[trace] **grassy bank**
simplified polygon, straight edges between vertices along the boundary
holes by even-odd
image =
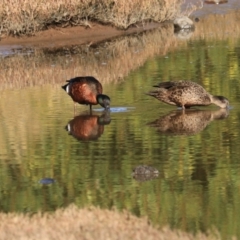
[[[116,239],[120,240],[135,239],[141,240],[142,239],[157,239],[161,240],[165,239],[196,240],[200,239],[204,240],[211,239],[221,239],[218,233],[206,235],[198,233],[195,237],[191,234],[166,228],[159,230],[151,225],[146,218],[138,218],[127,212],[121,213],[117,211],[103,210],[97,208],[83,209],[79,209],[75,206],[71,206],[64,210],[59,210],[52,214],[38,214],[31,216],[25,215],[7,214],[1,213],[0,238],[1,240],[24,239],[26,240],[31,239],[45,240],[56,239],[78,239],[93,240],[97,239],[101,240],[110,239],[112,240]]]
[[[105,24],[111,24],[121,29],[125,29],[134,24],[151,20],[161,22],[168,20],[171,20],[180,13],[180,8],[183,0],[149,0],[145,1],[139,0],[134,0],[130,1],[126,0],[81,0],[61,0],[57,1],[51,0],[18,0],[2,0],[0,3],[0,35],[13,35],[17,36],[22,35],[31,35],[38,31],[47,29],[52,26],[58,26],[63,27],[81,25],[91,27],[90,21],[96,21]]]

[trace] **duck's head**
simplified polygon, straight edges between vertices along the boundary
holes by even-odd
[[[212,98],[212,102],[221,108],[229,108],[229,103],[228,99],[222,96],[213,96]]]
[[[97,100],[98,104],[99,104],[106,109],[110,109],[110,98],[106,95],[102,94],[98,94],[100,95],[97,95]]]

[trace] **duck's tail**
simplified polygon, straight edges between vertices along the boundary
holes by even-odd
[[[147,93],[144,94],[155,97],[159,95],[159,91],[151,91]]]
[[[168,81],[170,82],[161,82],[156,85],[152,86],[154,87],[159,88],[169,89],[175,86],[176,84],[176,82]]]

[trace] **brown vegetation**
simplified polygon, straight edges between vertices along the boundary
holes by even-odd
[[[160,22],[171,20],[180,13],[180,8],[183,1],[181,0],[146,0],[148,1],[134,0],[130,1],[126,0],[105,0],[101,1],[97,0],[85,0],[81,1],[77,0],[62,0],[58,1],[50,0],[39,1],[31,0],[2,0],[0,3],[0,35],[6,34],[9,35],[33,35],[35,32],[49,28],[49,26],[59,26],[63,27],[70,26],[82,25],[87,27],[91,27],[89,20],[107,24],[111,24],[119,28],[126,29],[133,24],[150,20]]]
[[[80,209],[74,206],[71,206],[64,210],[59,210],[52,214],[37,214],[32,216],[20,214],[7,214],[1,213],[0,216],[1,221],[0,228],[0,240],[6,240],[20,239],[29,240],[36,239],[41,240],[60,239],[78,239],[93,240],[97,239],[101,240],[112,239],[110,240],[118,239],[116,240],[139,239],[137,240],[146,239],[151,240],[156,239],[161,240],[168,239],[195,240],[200,239],[204,240],[211,239],[220,239],[220,235],[217,233],[212,233],[208,236],[200,233],[196,236],[176,230],[172,231],[168,227],[160,230],[153,227],[146,218],[138,218],[127,212],[120,213],[119,211],[102,210],[98,208]]]

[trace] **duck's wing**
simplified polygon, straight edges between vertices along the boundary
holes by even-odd
[[[174,82],[168,81],[170,82],[164,82],[158,83],[158,84],[153,86],[153,87],[162,88],[168,89],[174,86],[176,86],[176,82]]]
[[[69,83],[79,82],[85,79],[87,77],[77,77],[67,80],[65,81]]]
[[[157,83],[159,84],[152,86],[154,87],[167,89],[179,87],[179,88],[188,87],[199,87],[201,86],[196,83],[191,81],[187,81],[182,80],[178,81],[172,81]]]

